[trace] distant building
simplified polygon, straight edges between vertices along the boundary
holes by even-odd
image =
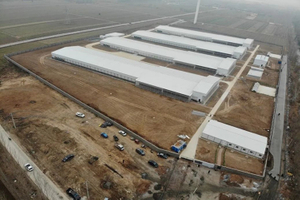
[[[210,33],[197,31],[180,28],[161,25],[157,27],[156,26],[155,31],[167,34],[173,35],[182,36],[199,40],[228,45],[233,46],[243,46],[248,48],[248,49],[252,47],[254,42],[254,40],[249,38],[245,39],[241,38],[228,36]]]
[[[181,50],[167,47],[138,41],[120,37],[111,37],[100,41],[101,45],[113,48],[119,50],[135,54],[160,60],[190,67],[195,69],[199,69],[225,76],[229,75],[235,67],[236,59],[228,58],[222,58],[214,56],[188,51]]]
[[[107,34],[103,35],[100,35],[100,39],[104,39],[110,37],[122,37],[126,34],[115,32]]]
[[[237,59],[241,59],[245,54],[247,50],[247,48],[242,46],[236,47],[220,44],[192,39],[184,37],[177,36],[157,33],[156,32],[144,31],[137,31],[133,33],[132,32],[131,36],[137,39],[140,39],[161,44],[178,47],[185,49],[196,51],[200,53],[202,53],[216,56],[221,57],[231,57]]]
[[[253,65],[261,67],[264,67],[262,68],[266,67],[267,64],[269,60],[269,57],[267,56],[261,55],[257,55],[255,58],[254,63],[253,61]]]
[[[261,78],[263,74],[264,70],[263,68],[251,67],[251,68],[248,73],[247,76],[252,78],[261,79]]]

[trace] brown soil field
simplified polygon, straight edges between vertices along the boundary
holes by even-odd
[[[231,91],[215,115],[214,119],[227,124],[261,135],[268,137],[269,133],[266,129],[270,129],[273,112],[274,104],[274,98],[266,95],[255,93],[250,91],[254,83],[254,81],[247,80],[247,86],[242,80],[238,80],[236,84]]]
[[[243,171],[244,171],[256,174],[261,175],[263,174],[264,166],[264,164],[262,160],[237,152],[231,149],[227,149],[225,153],[225,166]]]
[[[203,118],[190,114],[194,110],[202,111],[207,113],[210,109],[195,103],[187,103],[166,97],[138,88],[133,84],[104,75],[96,73],[77,67],[51,59],[50,52],[61,47],[56,47],[50,48],[14,56],[13,59],[19,63],[75,97],[119,122],[128,128],[134,131],[146,139],[163,148],[169,149],[173,143],[177,141],[177,135],[181,134],[185,134],[191,137],[202,122]]]
[[[73,188],[82,196],[86,195],[86,187],[85,182],[88,181],[89,185],[89,193],[92,199],[104,199],[104,197],[108,197],[112,199],[139,199],[138,196],[146,192],[152,181],[159,182],[170,167],[173,162],[172,157],[166,160],[158,158],[155,153],[151,154],[150,149],[145,149],[146,156],[137,156],[134,150],[140,146],[131,141],[129,137],[123,137],[118,134],[120,143],[124,145],[125,149],[122,153],[114,147],[113,134],[117,134],[118,130],[114,127],[103,129],[97,126],[103,122],[103,120],[86,111],[81,107],[29,76],[20,77],[13,74],[8,73],[8,77],[3,77],[0,89],[0,95],[1,125],[12,134],[12,138],[19,143],[26,149],[27,153],[45,174],[60,187],[64,191],[69,187]],[[71,153],[75,154],[75,158],[69,162],[65,163],[61,161],[64,156]],[[157,170],[151,167],[146,163],[150,159],[156,160],[160,166]],[[88,161],[91,156],[98,156],[99,160],[92,165],[88,164]],[[17,129],[13,129],[11,119],[9,113],[14,114]],[[150,180],[141,179],[141,172],[148,172]],[[107,181],[112,183],[111,189],[105,189],[101,186]],[[86,116],[82,119],[74,116],[77,111],[83,112]],[[121,174],[123,178],[118,175],[105,166],[105,163],[112,167]],[[109,139],[100,138],[100,132],[105,132],[109,135]]]
[[[199,139],[195,156],[196,160],[197,159],[211,163],[215,163],[215,158],[216,152],[218,148],[218,144],[203,139]]]

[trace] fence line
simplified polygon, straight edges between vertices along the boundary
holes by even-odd
[[[83,107],[87,110],[106,121],[108,121],[112,122],[114,126],[115,126],[119,129],[125,131],[129,135],[141,141],[146,146],[155,151],[158,152],[164,153],[176,158],[179,158],[179,154],[174,152],[169,151],[158,147],[140,136],[135,133],[117,122],[105,115],[91,107],[87,105],[73,96],[62,90],[44,79],[37,75],[33,72],[11,59],[8,55],[4,55],[5,58],[10,62],[21,69],[25,71],[37,79],[41,82],[48,86],[69,99]],[[9,55],[17,55],[21,53],[19,52],[15,53]],[[42,48],[38,48],[36,49],[40,49]],[[55,45],[50,45],[53,46]],[[28,52],[30,51],[25,51]]]

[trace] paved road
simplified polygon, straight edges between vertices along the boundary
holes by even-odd
[[[211,111],[207,116],[204,121],[200,126],[196,132],[191,139],[186,148],[180,155],[180,158],[184,158],[190,160],[194,160],[197,148],[198,142],[201,137],[203,131],[208,122],[212,119],[214,115],[222,104],[241,75],[242,73],[245,69],[252,58],[259,47],[259,44],[252,52],[251,54],[242,67],[238,73],[235,77],[231,82],[228,82],[228,86],[226,90],[216,104]]]
[[[273,169],[269,171],[270,176],[274,178],[276,179],[274,180],[279,180],[280,176],[281,163],[282,145],[282,140],[284,129],[285,106],[286,97],[287,75],[287,55],[283,56],[281,68],[282,70],[280,74],[278,91],[275,108],[276,109],[276,113],[273,120],[274,120],[273,125],[273,132],[271,137],[270,152],[272,154],[273,158]]]
[[[28,175],[32,180],[41,190],[44,194],[49,200],[67,200],[69,199],[64,192],[59,189],[34,163],[18,145],[14,140],[10,140],[8,139],[12,137],[0,126],[0,141],[20,166],[23,168],[26,163],[30,163],[34,168],[34,172],[27,172]]]

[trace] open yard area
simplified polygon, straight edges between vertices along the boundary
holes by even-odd
[[[131,83],[92,72],[60,62],[51,59],[50,55],[51,51],[59,48],[58,46],[49,49],[45,49],[15,56],[14,55],[13,59],[65,91],[79,99],[87,104],[109,116],[158,146],[166,149],[170,149],[171,145],[175,143],[178,139],[177,135],[185,134],[191,137],[195,132],[203,120],[203,117],[192,115],[193,110],[201,111],[207,113],[209,112],[210,108],[201,105],[193,102],[187,103],[155,94],[151,92],[138,88]]]
[[[269,135],[268,129],[270,129],[273,112],[274,104],[274,98],[264,95],[251,92],[251,89],[254,83],[254,81],[247,80],[246,83],[242,80],[238,80],[236,84],[233,88],[231,92],[227,97],[216,114],[214,118],[216,120],[245,130],[264,136],[268,137]]]
[[[249,156],[246,155],[235,151],[231,149],[227,149],[225,153],[224,160],[224,164],[227,168],[228,167],[256,174],[261,175],[263,174],[264,168],[264,164],[263,160]]]
[[[74,189],[82,196],[86,196],[86,180],[89,184],[89,191],[90,197],[118,199],[122,197],[129,198],[135,198],[147,191],[152,182],[161,182],[161,179],[171,166],[174,159],[170,158],[166,160],[157,157],[155,153],[151,154],[150,149],[145,149],[146,156],[139,156],[134,149],[141,146],[136,144],[128,137],[124,137],[117,133],[119,131],[114,127],[104,129],[97,126],[103,122],[103,120],[84,110],[76,104],[52,90],[35,79],[22,73],[17,72],[13,72],[1,77],[2,83],[0,90],[0,97],[2,100],[0,103],[1,125],[12,134],[12,139],[22,145],[27,153],[45,174],[51,178],[63,191],[70,187]],[[120,143],[124,145],[125,150],[121,152],[114,147],[113,135],[117,135]],[[74,159],[66,163],[62,163],[62,158],[71,153],[75,155]],[[160,167],[156,169],[149,166],[147,162],[150,159],[156,160]],[[100,159],[91,165],[87,161],[93,156],[97,156]],[[13,129],[10,113],[13,113],[17,129]],[[83,112],[86,116],[83,118],[74,117],[77,111]],[[100,132],[105,132],[110,136],[106,140],[100,136]],[[147,180],[141,178],[141,172],[147,172],[148,176]],[[103,184],[107,182],[111,183],[110,189],[105,189]],[[120,175],[112,171],[107,165],[117,171]]]

